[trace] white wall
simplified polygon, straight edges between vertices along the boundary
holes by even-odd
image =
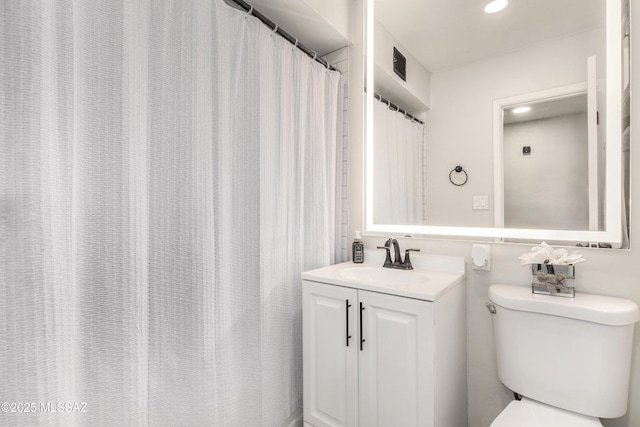
[[[343,37],[348,38],[349,34],[349,27],[350,5],[348,0],[304,0],[304,2],[329,24],[339,32]]]
[[[587,113],[571,114],[505,125],[503,137],[504,179],[504,206],[505,228],[524,228],[574,230],[589,230],[588,156]],[[523,155],[523,146],[530,146],[531,154]]]
[[[491,272],[476,272],[467,267],[467,345],[469,427],[487,427],[513,397],[497,378],[491,318],[484,305],[489,284],[502,283],[527,286],[529,282],[528,269],[519,266],[517,256],[531,249],[531,245],[515,244],[492,244]],[[581,249],[587,260],[577,268],[577,287],[579,292],[617,296],[631,299],[640,304],[640,274],[638,270],[640,263],[640,209],[632,208],[631,221],[631,241],[636,250],[624,251],[597,249]],[[459,147],[460,141],[488,142],[490,137],[478,137],[464,129],[471,123],[484,129],[491,126],[491,112],[475,117],[463,113],[454,128],[459,131],[455,139],[444,144],[442,151],[444,167],[434,176],[440,180],[458,162],[470,165],[471,184],[485,176],[492,180],[491,166],[483,168],[476,166],[475,157],[482,155],[484,164],[491,165],[491,149],[483,148],[467,153]],[[350,191],[349,234],[352,240],[354,230],[362,230],[363,164],[363,143],[362,122],[363,103],[350,104],[350,130],[359,134],[350,133],[349,187]],[[640,330],[636,330],[632,371],[629,413],[625,416],[615,420],[604,420],[606,427],[640,427]],[[402,247],[420,247],[424,253],[463,256],[470,266],[471,242],[452,240],[420,239],[399,239]],[[632,145],[640,145],[640,98],[633,98],[632,103]],[[635,168],[631,171],[632,199],[640,200],[640,186],[634,185],[640,173],[640,149],[631,152],[631,161]],[[632,78],[634,84],[640,84],[640,43],[633,43]],[[640,8],[632,8],[632,34],[640,34]],[[561,69],[554,71],[561,81],[558,85],[576,83],[575,77]],[[383,243],[383,238],[365,237],[364,242],[368,249]],[[351,67],[352,82],[363,88],[362,77]],[[464,193],[464,200],[468,205],[472,193]],[[538,72],[548,74],[549,70],[540,65]],[[461,196],[452,192],[447,196],[452,200]],[[462,85],[460,91],[469,90],[468,85]],[[490,73],[489,69],[484,66],[482,73]],[[474,92],[480,92],[482,88],[473,87]],[[539,90],[530,87],[527,91]],[[451,205],[448,212],[454,212]],[[588,56],[586,51],[580,56]],[[358,98],[357,90],[353,97]]]
[[[348,127],[348,174],[347,178],[348,196],[348,239],[351,243],[355,235],[355,230],[363,230],[362,223],[364,212],[364,201],[363,197],[364,173],[365,105],[365,93],[363,89],[365,85],[365,22],[366,4],[364,0],[352,0],[349,40],[353,43],[348,47],[349,63],[348,98],[348,116],[349,120]]]
[[[492,103],[496,99],[587,81],[586,57],[597,54],[599,75],[604,75],[604,29],[597,29],[584,33],[580,33],[561,39],[538,44],[461,67],[431,75],[431,109],[427,113],[427,220],[430,225],[493,227],[494,210],[475,211],[471,209],[473,195],[489,195],[489,204],[493,207],[493,166]],[[457,165],[462,165],[469,175],[469,182],[460,188],[451,185],[448,178],[449,172]]]
[[[348,142],[348,127],[349,123],[348,112],[348,87],[344,94],[343,115],[342,156],[341,169],[341,186],[340,237],[341,259],[344,261],[349,259],[349,250],[351,246],[348,240]],[[341,72],[342,77],[348,81],[349,73],[349,62],[348,47],[344,47],[321,57],[329,64]]]

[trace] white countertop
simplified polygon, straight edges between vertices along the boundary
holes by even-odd
[[[302,275],[302,279],[317,282],[382,293],[429,301],[435,301],[457,285],[463,282],[465,277],[464,268],[464,259],[455,257],[419,256],[410,255],[415,269],[409,271],[386,268],[382,268],[382,263],[376,258],[363,264],[357,264],[350,262],[346,262],[305,272]]]

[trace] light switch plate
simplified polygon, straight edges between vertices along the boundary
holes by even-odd
[[[487,195],[476,195],[478,196],[473,196],[473,210],[488,210],[489,208],[489,196]]]

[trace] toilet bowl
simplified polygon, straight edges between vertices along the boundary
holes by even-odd
[[[598,418],[615,418],[623,416],[627,410],[634,328],[640,317],[640,310],[635,302],[620,298],[576,293],[575,299],[533,294],[527,286],[493,285],[488,289],[490,302],[487,306],[492,314],[498,376],[503,384],[513,392],[523,396],[522,400],[511,402],[492,423],[490,427],[590,427],[603,426]]]
[[[521,400],[514,400],[505,408],[493,422],[489,427],[603,427],[599,419],[582,415],[547,405],[525,398]]]

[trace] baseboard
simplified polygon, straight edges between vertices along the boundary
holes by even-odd
[[[283,427],[302,427],[303,425],[303,413],[302,409],[298,409],[298,410],[288,417],[284,422],[282,426]]]

